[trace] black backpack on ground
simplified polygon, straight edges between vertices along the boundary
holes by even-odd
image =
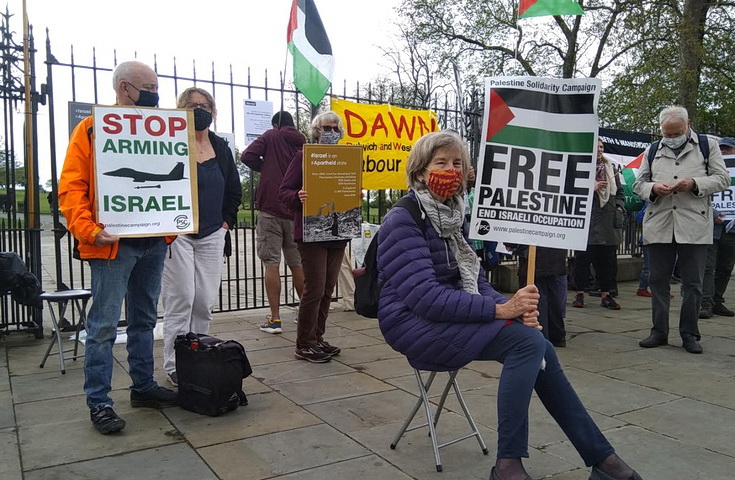
[[[235,341],[223,341],[215,337],[191,333],[180,335],[175,339],[176,370],[178,381],[178,403],[182,408],[202,414],[216,416],[248,404],[247,398],[242,389],[242,380],[253,372],[242,345]]]
[[[366,252],[363,263],[364,269],[364,273],[354,279],[355,285],[354,303],[356,312],[362,316],[370,318],[378,318],[378,312],[380,293],[382,285],[379,285],[377,263],[378,234],[377,233],[370,243]],[[408,210],[415,222],[424,234],[426,229],[426,225],[418,205],[416,201],[408,197],[403,197],[394,204],[392,208],[399,207]]]

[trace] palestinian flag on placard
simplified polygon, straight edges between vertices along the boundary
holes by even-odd
[[[293,0],[288,27],[287,39],[289,50],[293,57],[293,66],[294,84],[298,90],[302,92],[313,105],[317,105],[322,99],[330,86],[334,68],[334,60],[331,45],[317,10],[314,0]]]
[[[595,111],[595,97],[594,93],[568,94],[557,94],[531,90],[501,87],[489,89],[489,104],[488,127],[486,140],[490,142],[557,152],[586,153],[594,152],[595,131],[599,120]]]
[[[520,0],[519,7],[519,18],[524,18],[540,16],[567,15],[581,15],[585,13],[577,0]]]

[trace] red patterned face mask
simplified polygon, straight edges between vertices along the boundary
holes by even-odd
[[[438,196],[447,198],[450,197],[456,193],[463,180],[463,175],[461,170],[451,169],[446,170],[434,170],[430,171],[427,186],[430,191]]]

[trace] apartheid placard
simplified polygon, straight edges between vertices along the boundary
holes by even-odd
[[[711,197],[712,207],[723,215],[723,219],[729,231],[735,231],[735,171],[735,155],[723,155],[723,159],[725,163],[731,179],[729,188],[723,191],[715,193]]]
[[[306,144],[303,150],[303,188],[309,195],[303,206],[303,242],[314,242],[352,239],[361,236],[361,207],[362,191],[361,168],[363,158],[362,145],[334,145]]]
[[[95,184],[97,217],[108,233],[125,237],[140,237],[196,233],[198,229],[197,162],[190,153],[194,144],[193,111],[180,109],[174,110],[122,106],[95,106],[93,111],[94,121]]]
[[[339,144],[352,145],[362,145],[364,150],[363,175],[363,189],[407,189],[405,174],[406,161],[413,145],[424,134],[438,130],[437,114],[429,110],[414,110],[396,107],[391,105],[372,105],[355,103],[332,96],[331,107],[342,119],[346,134]]]
[[[560,248],[586,250],[591,212],[595,172],[598,124],[597,107],[601,85],[600,79],[557,79],[534,77],[496,77],[486,79],[483,136],[481,145],[471,222],[470,237],[476,239]]]

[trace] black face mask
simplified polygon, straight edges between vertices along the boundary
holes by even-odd
[[[207,129],[211,124],[213,120],[212,113],[205,110],[201,108],[196,108],[193,110],[194,116],[194,123],[196,131],[202,131]]]
[[[157,107],[159,102],[159,97],[158,93],[148,92],[150,91],[140,90],[139,93],[139,99],[135,103],[135,105],[145,107]]]
[[[137,106],[146,107],[157,107],[159,102],[159,97],[158,93],[150,92],[145,90],[141,90],[137,88],[131,84],[128,84],[133,88],[139,93],[139,99],[133,103]]]

